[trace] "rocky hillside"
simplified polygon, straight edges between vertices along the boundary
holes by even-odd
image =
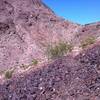
[[[69,41],[74,38],[74,36],[77,32],[80,25],[72,23],[73,22],[65,21],[65,20],[61,18],[56,16],[53,11],[49,8],[40,0],[0,0],[0,68],[3,69],[21,65],[22,64],[29,64],[31,63],[33,59],[37,59],[40,61],[42,61],[46,59],[45,52],[44,52],[46,47],[50,44],[56,42],[60,40]]]
[[[12,67],[21,66],[22,64],[27,65],[27,64],[31,64],[33,59],[35,59],[39,61],[40,62],[45,62],[47,59],[46,50],[49,45],[54,45],[54,44],[59,42],[60,41],[69,42],[76,46],[76,44],[79,46],[81,40],[89,34],[96,36],[100,36],[100,24],[99,22],[97,23],[83,26],[78,24],[67,21],[55,15],[55,13],[40,0],[0,0],[0,66],[1,70],[8,68],[8,69]]]
[[[78,33],[75,38],[79,38],[77,40],[77,42],[83,40],[87,37],[92,37],[90,36],[95,37],[97,37],[95,38],[99,40],[100,38],[100,22],[94,22],[96,23],[92,23],[81,26],[83,27],[79,29],[78,32]]]
[[[74,58],[70,56],[63,57],[56,60],[52,63],[48,65],[42,67],[34,71],[35,70],[32,70],[28,73],[24,75],[25,74],[20,75],[20,77],[18,76],[13,77],[12,79],[8,80],[1,85],[0,86],[0,100],[100,100],[100,41],[99,43],[84,51]]]
[[[65,20],[63,18],[59,17],[48,7],[40,0],[0,0],[0,100],[100,100],[100,22],[93,23],[82,25]],[[51,58],[48,57],[47,50],[49,51]]]

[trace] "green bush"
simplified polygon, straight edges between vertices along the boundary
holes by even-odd
[[[49,45],[47,49],[47,52],[48,58],[52,59],[63,56],[64,54],[70,52],[72,49],[72,45],[64,42],[61,42],[55,45],[56,46]]]
[[[81,41],[81,47],[84,48],[90,45],[95,43],[96,39],[95,37],[91,36],[89,38],[88,36],[85,40]]]
[[[10,79],[12,77],[14,70],[7,70],[5,73],[5,77],[6,79]]]
[[[39,62],[35,59],[32,60],[32,65],[37,65],[38,63]]]

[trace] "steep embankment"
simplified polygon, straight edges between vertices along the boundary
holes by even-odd
[[[31,71],[27,74],[23,75],[19,77],[15,77],[10,80],[9,80],[2,84],[4,85],[0,85],[0,100],[74,100],[87,100],[85,99],[94,100],[99,100],[100,98],[100,45],[99,43],[84,51],[80,54],[74,58],[70,56],[63,57],[57,60],[53,63],[40,68],[41,69],[37,69],[37,71]]]

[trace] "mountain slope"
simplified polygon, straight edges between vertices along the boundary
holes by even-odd
[[[1,70],[10,69],[8,68],[15,67],[15,68],[18,66],[25,65],[29,65],[32,63],[33,59],[36,59],[39,63],[47,61],[47,57],[46,52],[48,46],[57,44],[57,43],[62,41],[71,43],[74,47],[80,46],[81,41],[85,38],[89,36],[93,36],[100,39],[100,22],[95,23],[87,25],[81,25],[65,20],[64,19],[59,17],[48,7],[40,0],[0,0],[0,66]]]
[[[77,32],[79,27],[81,27],[81,25],[70,22],[65,20],[61,18],[56,16],[53,11],[49,8],[40,0],[0,0],[0,66],[1,70],[12,67],[19,66],[23,64],[30,64],[34,58],[40,61],[45,61],[46,59],[45,51],[48,45],[50,44],[54,44],[54,43],[62,40],[65,41],[69,41],[73,40],[75,35]]]

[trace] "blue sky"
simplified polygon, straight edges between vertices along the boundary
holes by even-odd
[[[92,23],[93,22],[100,21],[100,0],[43,0],[43,2],[49,6],[56,14],[64,18],[77,23],[82,24]]]

